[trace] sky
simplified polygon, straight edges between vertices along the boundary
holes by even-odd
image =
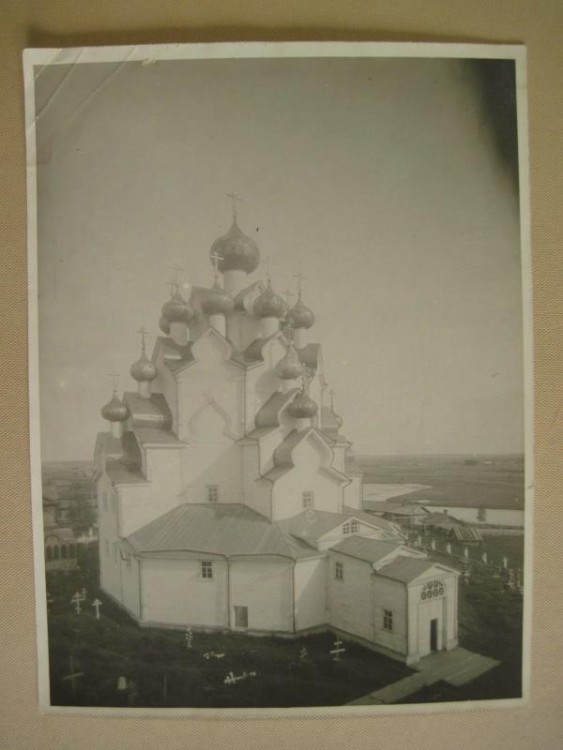
[[[44,66],[36,74],[39,297],[39,353],[42,460],[80,460],[92,458],[97,431],[107,429],[98,411],[111,395],[110,371],[119,372],[119,391],[136,389],[128,370],[139,354],[139,327],[147,328],[152,348],[173,265],[186,269],[185,280],[196,285],[211,285],[210,245],[231,226],[230,191],[240,194],[239,223],[272,261],[272,284],[277,291],[295,287],[294,272],[302,269],[304,300],[317,316],[309,338],[322,343],[326,375],[344,424],[343,432],[360,454],[505,453],[523,450],[522,306],[518,201],[514,172],[497,123],[508,123],[501,96],[489,97],[475,63],[450,59],[315,59],[193,60]],[[263,262],[250,280],[264,277]]]

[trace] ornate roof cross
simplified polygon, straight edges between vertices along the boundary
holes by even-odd
[[[115,372],[111,372],[107,375],[112,379],[113,393],[117,395],[117,383],[119,378],[119,374]]]
[[[235,222],[237,218],[237,214],[236,201],[241,202],[244,200],[239,196],[233,192],[227,194],[227,197],[231,199],[232,205],[232,211],[233,219]]]
[[[271,283],[271,267],[272,265],[276,265],[276,262],[271,259],[271,256],[268,256],[264,258],[264,264],[266,268],[266,277],[269,283],[270,281]]]
[[[137,331],[141,336],[141,341],[142,353],[144,354],[146,350],[146,336],[149,332],[143,327],[142,327]]]
[[[297,279],[298,293],[298,298],[299,302],[301,300],[302,292],[302,281],[308,279],[303,274],[301,270],[299,270],[299,272],[292,275]]]
[[[286,299],[286,304],[289,309],[290,306],[290,298],[296,295],[289,289],[286,289],[283,293]]]
[[[186,269],[182,268],[178,266],[173,266],[169,268],[172,270],[174,274],[172,279],[168,282],[171,287],[171,294],[180,289],[180,287],[186,288],[188,284],[184,283],[182,286],[180,283],[180,275],[187,273]]]

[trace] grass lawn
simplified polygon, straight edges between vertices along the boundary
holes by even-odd
[[[376,654],[352,642],[345,642],[346,653],[341,661],[335,662],[330,654],[335,638],[330,632],[291,640],[269,637],[254,637],[236,633],[193,633],[192,648],[187,649],[184,631],[140,628],[114,604],[96,589],[89,590],[81,613],[77,615],[69,602],[73,594],[83,583],[76,575],[66,577],[52,597],[49,618],[49,644],[51,679],[51,701],[53,705],[164,707],[273,707],[341,705],[412,673],[410,669],[399,663]],[[62,680],[69,672],[71,653],[74,661],[74,670],[85,674],[77,680],[74,697],[69,681]],[[237,676],[245,672],[257,672],[234,685],[225,685],[224,678],[231,671]],[[120,675],[135,683],[132,691],[118,691],[117,686]],[[96,597],[103,601],[101,619],[95,619],[91,602]],[[221,658],[205,657],[211,651],[225,656]],[[300,659],[303,647],[307,650],[307,657]]]

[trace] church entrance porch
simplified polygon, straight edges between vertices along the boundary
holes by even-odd
[[[421,602],[418,607],[418,652],[421,658],[434,652],[441,651],[444,647],[445,642],[444,633],[445,616],[444,607],[444,599],[440,598],[429,601]]]

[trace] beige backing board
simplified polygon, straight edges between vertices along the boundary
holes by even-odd
[[[423,4],[405,0],[388,3],[273,2],[266,4],[249,0],[201,3],[193,1],[88,3],[81,0],[9,3],[0,3],[3,66],[0,75],[2,90],[2,142],[4,186],[0,199],[2,215],[2,337],[5,379],[2,391],[2,501],[0,505],[3,524],[0,709],[0,748],[163,747],[221,747],[227,744],[240,748],[284,747],[333,748],[343,743],[360,748],[379,744],[427,748],[468,747],[559,748],[563,740],[561,709],[562,598],[560,536],[563,526],[558,514],[563,428],[558,392],[561,374],[558,335],[561,325],[561,222],[557,215],[561,170],[560,32],[563,21],[563,8],[556,2],[432,2]],[[535,521],[531,698],[527,708],[413,715],[252,720],[213,719],[119,718],[41,715],[38,710],[28,441],[25,139],[21,53],[25,47],[63,47],[180,42],[240,41],[306,41],[311,40],[373,41],[419,41],[523,44],[527,45],[535,355]]]

